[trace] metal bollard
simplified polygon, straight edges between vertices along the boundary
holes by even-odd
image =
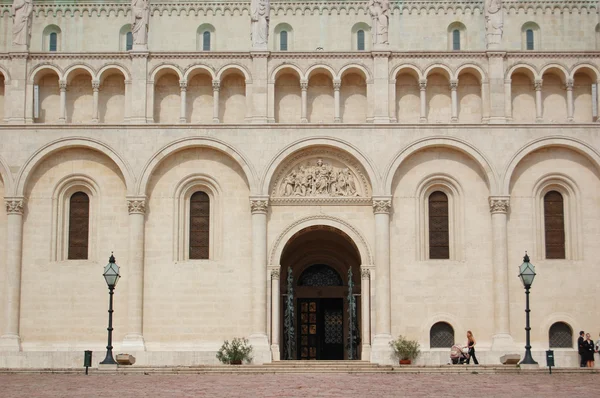
[[[87,350],[85,351],[84,352],[84,366],[86,369],[86,370],[85,374],[88,375],[88,368],[92,366],[92,352],[91,350]]]

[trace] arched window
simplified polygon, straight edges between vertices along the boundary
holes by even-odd
[[[90,201],[88,195],[83,192],[75,192],[71,197],[69,203],[69,219],[68,242],[68,259],[88,259],[89,231],[89,207]]]
[[[436,191],[429,196],[428,212],[429,220],[429,259],[450,259],[449,246],[449,222],[448,201],[448,197],[444,192]]]
[[[564,218],[564,202],[562,194],[556,191],[549,191],[544,197],[544,221],[545,243],[545,251],[547,259],[565,259],[565,241]]]
[[[454,343],[454,331],[451,325],[445,322],[438,322],[431,327],[430,332],[430,348],[450,348]]]
[[[452,33],[452,36],[453,50],[460,50],[460,32],[458,29],[454,29]]]
[[[563,322],[556,322],[550,327],[549,332],[549,348],[573,348],[573,340],[572,331],[569,325]]]
[[[57,51],[57,41],[58,35],[56,32],[52,32],[49,36],[49,51]]]
[[[288,49],[288,32],[284,30],[280,32],[280,51],[287,51]]]
[[[343,286],[343,281],[338,272],[328,265],[322,264],[317,264],[311,266],[303,271],[298,280],[298,286]]]
[[[534,31],[531,29],[527,29],[526,32],[526,49],[529,50],[534,50]]]
[[[126,51],[128,51],[132,50],[133,46],[133,36],[131,31],[130,31],[126,33]]]
[[[364,30],[358,30],[357,33],[357,50],[360,51],[364,51],[365,49],[365,34]]]
[[[209,229],[210,221],[210,200],[208,195],[205,192],[199,191],[193,194],[190,199],[189,242],[189,259],[209,259],[209,239],[210,233]]]
[[[202,50],[205,51],[210,51],[211,45],[211,35],[209,31],[205,31],[204,33],[203,31],[203,41]]]

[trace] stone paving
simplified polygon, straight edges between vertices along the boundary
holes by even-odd
[[[408,374],[323,374],[199,375],[119,375],[97,374],[83,375],[41,374],[0,374],[0,398],[19,397],[128,397],[300,397],[304,398],[321,397],[493,397],[596,397],[600,387],[600,374],[581,374],[491,375],[469,374],[458,375]]]

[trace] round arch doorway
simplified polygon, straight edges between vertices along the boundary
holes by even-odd
[[[282,359],[313,360],[338,360],[359,359],[361,342],[360,338],[361,278],[360,273],[361,257],[353,240],[345,232],[333,227],[320,225],[305,228],[291,237],[283,249],[281,257],[280,314],[281,323],[280,354]],[[291,270],[291,279],[287,278]]]

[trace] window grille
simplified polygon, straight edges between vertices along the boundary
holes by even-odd
[[[438,322],[431,327],[430,332],[430,348],[450,348],[454,343],[454,331],[451,325],[445,322]]]
[[[89,229],[89,199],[88,195],[82,192],[76,192],[71,196],[69,204],[68,256],[68,259],[88,259]]]
[[[558,322],[553,324],[550,328],[549,333],[549,344],[550,348],[573,348],[573,340],[572,331],[570,327],[566,323],[562,322]]]
[[[365,49],[365,34],[364,30],[358,30],[357,33],[357,50],[360,51],[364,51]]]
[[[558,191],[549,191],[544,197],[544,221],[545,243],[546,259],[565,259],[565,243],[564,220],[564,208],[563,197]]]
[[[191,196],[190,201],[190,215],[189,238],[189,259],[209,259],[209,237],[210,215],[210,200],[208,195],[204,192],[198,191]]]
[[[446,194],[440,191],[435,191],[429,197],[429,255],[429,259],[449,259],[449,225],[448,198]]]
[[[318,265],[313,265],[306,269],[301,275],[298,282],[298,286],[343,286],[343,282],[338,272],[329,266],[322,264],[316,264]]]

